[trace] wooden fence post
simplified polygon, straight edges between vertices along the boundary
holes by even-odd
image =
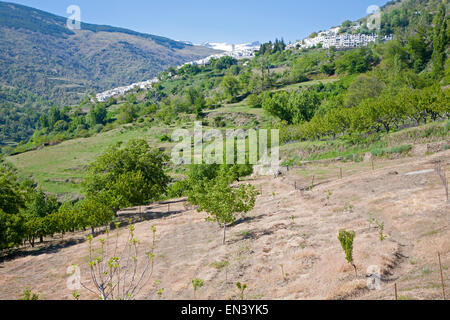
[[[446,300],[445,289],[443,275],[442,266],[440,257],[440,253],[438,251],[438,257],[440,269],[441,282],[442,288],[443,299]]]
[[[397,291],[397,285],[395,282],[394,287],[395,300],[398,300]]]

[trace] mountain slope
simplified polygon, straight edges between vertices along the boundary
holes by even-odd
[[[87,92],[97,92],[118,86],[149,79],[164,69],[207,56],[215,52],[208,48],[190,45],[162,37],[137,32],[120,28],[82,23],[81,30],[69,30],[66,26],[66,18],[61,17],[32,8],[12,3],[0,2],[0,71],[0,84],[11,86],[62,104],[70,104],[80,101]]]

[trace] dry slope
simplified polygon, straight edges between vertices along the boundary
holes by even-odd
[[[393,282],[398,284],[400,299],[441,299],[441,294],[437,251],[441,252],[446,287],[450,289],[450,276],[448,268],[450,264],[450,205],[446,203],[444,189],[435,173],[427,171],[411,174],[407,173],[434,168],[433,161],[441,159],[447,169],[450,158],[450,150],[426,157],[413,157],[377,162],[373,172],[370,163],[351,164],[313,165],[290,171],[286,176],[276,179],[265,177],[246,181],[263,189],[254,210],[229,230],[226,247],[221,245],[220,230],[216,224],[205,222],[205,214],[188,209],[184,202],[174,201],[171,205],[169,214],[167,204],[155,204],[145,209],[147,215],[154,215],[154,219],[136,224],[136,236],[145,243],[149,243],[151,236],[150,228],[154,224],[158,231],[155,274],[139,294],[139,299],[157,299],[156,289],[164,287],[163,299],[193,299],[192,278],[202,278],[206,285],[197,292],[197,299],[237,299],[236,281],[248,284],[247,299],[393,299]],[[87,242],[81,242],[59,247],[55,243],[52,250],[42,250],[0,263],[0,299],[18,299],[26,286],[41,293],[42,299],[72,299],[72,292],[66,288],[66,268],[74,263],[81,265],[83,282],[89,285],[87,262]],[[338,231],[343,228],[356,231],[354,258],[358,271],[358,278],[347,263],[337,238]],[[294,180],[299,184],[309,184],[301,175],[305,171],[329,173],[329,182],[321,184],[308,191],[294,190]],[[382,273],[381,289],[372,291],[366,288],[366,270],[371,265],[379,266]],[[378,231],[369,221],[370,216],[384,223],[385,241],[380,241]],[[80,292],[82,299],[96,298],[83,288]],[[339,166],[343,166],[344,178],[338,179]],[[120,230],[121,240],[125,241],[127,229]],[[157,287],[153,280],[160,280]]]

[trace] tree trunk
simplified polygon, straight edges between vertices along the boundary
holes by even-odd
[[[222,245],[225,245],[226,229],[226,224],[224,224],[223,231],[223,236]]]
[[[94,227],[91,227],[91,233],[94,238],[94,236],[95,231]]]
[[[40,235],[40,243],[43,243],[43,237],[44,236]]]

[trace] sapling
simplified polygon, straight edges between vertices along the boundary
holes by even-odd
[[[225,245],[226,231],[226,226],[236,221],[236,214],[241,213],[246,213],[250,211],[254,208],[256,196],[257,192],[253,186],[249,185],[242,185],[237,188],[233,188],[228,185],[227,179],[220,177],[215,180],[208,182],[205,188],[205,193],[198,195],[196,201],[198,204],[198,212],[205,211],[209,214],[207,221],[216,221],[223,230],[222,244]]]
[[[26,288],[24,292],[23,298],[20,300],[39,300],[39,294],[35,293],[34,293],[28,288]]]
[[[72,295],[75,300],[79,300],[80,296],[80,295],[77,290],[75,290]]]
[[[383,233],[384,229],[384,222],[382,222],[376,221],[376,224],[378,229],[379,237],[380,241],[384,241],[385,239],[385,237]]]
[[[92,235],[88,236],[89,256],[90,261],[89,263],[91,279],[95,289],[94,291],[82,284],[86,289],[95,294],[99,294],[101,300],[112,300],[116,299],[123,300],[131,300],[139,293],[145,283],[149,280],[153,273],[154,263],[154,250],[156,238],[156,229],[153,225],[151,229],[153,237],[153,241],[149,249],[146,253],[146,262],[141,272],[138,272],[139,266],[139,257],[140,242],[136,238],[134,233],[135,229],[134,225],[129,225],[129,233],[125,247],[120,254],[118,254],[119,244],[119,233],[118,224],[116,223],[117,236],[111,249],[108,240],[109,232],[107,232],[107,237],[99,239],[101,247],[99,256],[93,257],[95,251],[92,246],[93,239]]]
[[[355,231],[350,231],[340,230],[339,232],[338,239],[340,242],[345,254],[347,262],[351,264],[355,270],[356,278],[357,276],[357,270],[356,266],[353,261],[353,243],[355,235]]]
[[[237,281],[236,286],[238,288],[241,301],[242,300],[244,300],[244,291],[246,290],[247,286],[247,285],[242,283],[242,285],[239,281],[238,283]]]
[[[196,278],[192,280],[192,283],[194,291],[194,300],[196,297],[196,290],[197,292],[198,288],[200,288],[204,286],[204,281],[202,279]]]
[[[289,276],[289,274],[284,272],[284,265],[282,264],[280,264],[281,269],[282,273],[283,280],[286,281],[288,276]]]
[[[329,201],[333,193],[331,190],[327,190],[327,194],[326,197],[327,201]]]

